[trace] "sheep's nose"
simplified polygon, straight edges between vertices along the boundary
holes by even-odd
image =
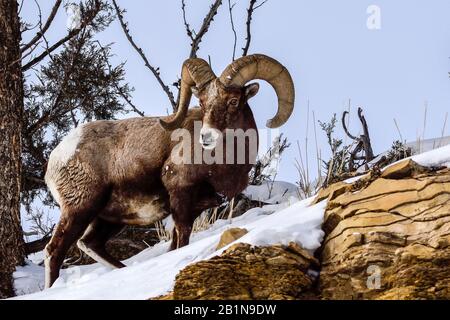
[[[200,144],[202,144],[203,148],[207,149],[211,149],[215,148],[216,142],[217,140],[220,136],[220,132],[216,129],[212,128],[207,125],[204,125],[200,131],[199,139]]]
[[[201,133],[201,137],[203,141],[208,141],[212,139],[212,133],[211,131],[208,131]]]

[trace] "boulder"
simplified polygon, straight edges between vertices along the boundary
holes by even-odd
[[[266,247],[254,247],[248,244],[239,243],[232,246],[221,255],[206,261],[201,261],[188,266],[177,275],[173,293],[167,297],[177,300],[192,299],[222,300],[279,299],[297,299],[303,297],[312,297],[311,292],[313,277],[308,274],[308,270],[313,267],[317,268],[318,261],[305,250],[294,243],[287,246],[277,245]]]
[[[237,228],[231,228],[225,231],[224,231],[219,241],[219,243],[216,248],[216,250],[218,250],[226,246],[235,241],[243,236],[249,232],[245,229]]]
[[[410,160],[406,160],[392,166],[383,171],[380,176],[359,189],[356,184],[344,192],[336,193],[333,188],[328,194],[329,200],[325,215],[324,228],[326,235],[320,253],[322,267],[320,275],[320,290],[323,298],[328,299],[449,299],[450,277],[450,175],[450,169],[433,170],[422,167]]]

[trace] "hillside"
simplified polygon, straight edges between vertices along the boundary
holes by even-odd
[[[417,298],[424,289],[427,293],[423,298],[450,297],[447,289],[450,277],[447,268],[438,268],[450,261],[449,244],[450,224],[448,216],[450,197],[450,145],[418,155],[386,168],[382,171],[331,186],[314,197],[300,202],[293,193],[278,192],[280,203],[252,209],[231,221],[219,220],[210,229],[193,235],[189,246],[167,253],[168,243],[160,243],[123,262],[129,267],[118,270],[111,270],[98,264],[65,269],[53,288],[40,292],[43,282],[43,268],[32,263],[17,270],[15,277],[17,299],[147,299],[173,293],[165,298],[255,298],[275,298],[324,298],[328,299],[351,298]],[[242,276],[239,292],[231,290],[237,286],[225,276],[230,269],[221,262],[236,259],[236,276]],[[382,275],[381,286],[372,290],[366,286],[373,264]],[[217,249],[222,236],[229,229],[225,247]],[[215,271],[214,284],[209,283],[203,275]],[[248,192],[258,198],[264,196],[264,191],[256,189]],[[277,272],[290,275],[289,282],[277,276]],[[265,269],[269,264],[271,272],[256,272]],[[269,283],[273,283],[267,290],[260,290]],[[426,270],[440,271],[427,274]],[[228,292],[232,295],[219,296]],[[232,237],[238,233],[241,238]]]

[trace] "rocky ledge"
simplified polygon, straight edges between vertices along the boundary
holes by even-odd
[[[218,257],[190,265],[177,275],[173,293],[165,298],[180,299],[450,299],[450,168],[423,168],[409,159],[381,171],[374,171],[352,183],[340,182],[320,191],[315,202],[328,199],[323,228],[326,234],[321,248],[312,256],[305,250],[293,243],[288,246],[253,247],[247,244],[235,244]],[[236,240],[231,235],[224,235],[230,241]],[[246,233],[233,230],[232,235]]]

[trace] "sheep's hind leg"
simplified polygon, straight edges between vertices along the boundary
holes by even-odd
[[[50,288],[59,276],[61,266],[64,260],[66,254],[71,245],[81,236],[91,221],[91,214],[87,211],[70,212],[68,209],[63,209],[61,215],[60,221],[58,223],[50,241],[45,248],[45,288]]]
[[[89,226],[82,237],[77,244],[80,249],[94,260],[107,266],[114,268],[121,268],[126,266],[123,263],[111,256],[105,249],[106,242],[112,237],[118,234],[123,229],[123,225],[110,223],[97,217]]]

